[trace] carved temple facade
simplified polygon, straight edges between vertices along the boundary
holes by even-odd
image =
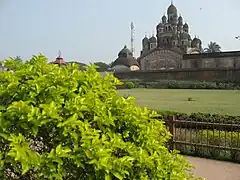
[[[118,57],[112,65],[112,68],[116,71],[149,71],[169,69],[183,69],[218,68],[240,68],[240,51],[219,52],[213,53],[203,53],[202,42],[198,37],[191,38],[190,32],[189,25],[184,21],[182,16],[178,15],[178,11],[176,7],[171,3],[167,10],[167,14],[162,16],[161,21],[157,24],[156,29],[156,35],[153,35],[150,37],[145,36],[142,40],[142,48],[140,53],[140,57],[136,59],[132,56],[132,53],[126,46],[119,52]]]

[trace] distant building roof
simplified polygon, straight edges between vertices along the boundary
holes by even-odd
[[[135,58],[133,57],[125,57],[127,58],[122,57],[118,57],[112,64],[112,68],[113,67],[117,65],[123,65],[127,67],[130,67],[134,65],[139,66],[139,64]]]
[[[61,53],[60,51],[59,51],[58,55],[59,53],[58,57],[56,57],[55,61],[49,63],[52,64],[58,64],[59,66],[66,65],[66,63],[62,57],[61,58]]]
[[[58,64],[59,66],[64,65],[66,65],[66,63],[63,58],[59,56],[59,57],[56,58],[55,61],[49,63],[52,64]]]
[[[123,49],[118,53],[118,58],[112,63],[111,67],[113,67],[117,65],[123,65],[127,67],[130,67],[134,65],[139,66],[138,62],[137,61],[135,57],[134,59],[132,52],[128,49],[126,45],[125,45]]]
[[[118,53],[118,57],[124,57],[133,56],[132,52],[128,49],[126,45],[125,45],[123,49]]]
[[[240,51],[227,51],[223,52],[218,52],[208,53],[192,54],[184,54],[183,56],[183,60],[190,59],[208,58],[213,58],[228,57],[235,57],[240,56]]]
[[[171,4],[168,8],[167,10],[167,14],[177,14],[177,9],[171,2]]]

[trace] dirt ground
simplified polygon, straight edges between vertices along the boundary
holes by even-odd
[[[201,158],[186,156],[186,157],[189,161],[189,162],[195,166],[194,172],[196,176],[205,178],[208,180],[240,180],[240,164],[236,164],[227,162],[212,160]]]

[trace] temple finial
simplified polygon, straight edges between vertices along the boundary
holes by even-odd
[[[173,5],[173,0],[171,0],[171,5]]]
[[[61,51],[59,49],[58,54],[58,56],[61,57]]]

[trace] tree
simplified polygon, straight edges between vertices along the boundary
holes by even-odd
[[[22,58],[19,56],[17,56],[13,59],[17,60],[22,61]]]
[[[210,42],[208,45],[208,47],[204,49],[204,52],[207,53],[221,52],[221,48],[220,45],[215,42]]]
[[[95,69],[93,64],[84,71],[78,70],[78,65],[70,64],[60,67],[53,64],[48,64],[46,59],[43,55],[39,55],[24,63],[14,73],[8,72],[0,72],[0,179],[11,179],[11,177],[18,179],[41,179],[74,180],[103,179],[107,180],[116,179],[167,179],[186,180],[195,178],[189,172],[190,165],[175,151],[169,152],[166,144],[170,136],[163,122],[156,119],[156,112],[136,106],[132,97],[124,98],[119,96],[115,86],[122,83],[113,76],[109,74],[103,78]]]
[[[79,69],[81,70],[85,70],[85,67],[89,66],[84,63],[79,62],[75,61],[71,61],[73,62],[68,62],[68,64],[74,64],[78,65]]]
[[[107,64],[103,62],[96,62],[94,63],[97,67],[98,65],[97,70],[99,72],[103,72],[107,71],[110,66]]]
[[[15,58],[11,58],[7,61],[4,63],[4,65],[8,70],[13,71],[14,71],[20,68],[23,63],[22,58],[21,60],[20,56],[16,56]]]

